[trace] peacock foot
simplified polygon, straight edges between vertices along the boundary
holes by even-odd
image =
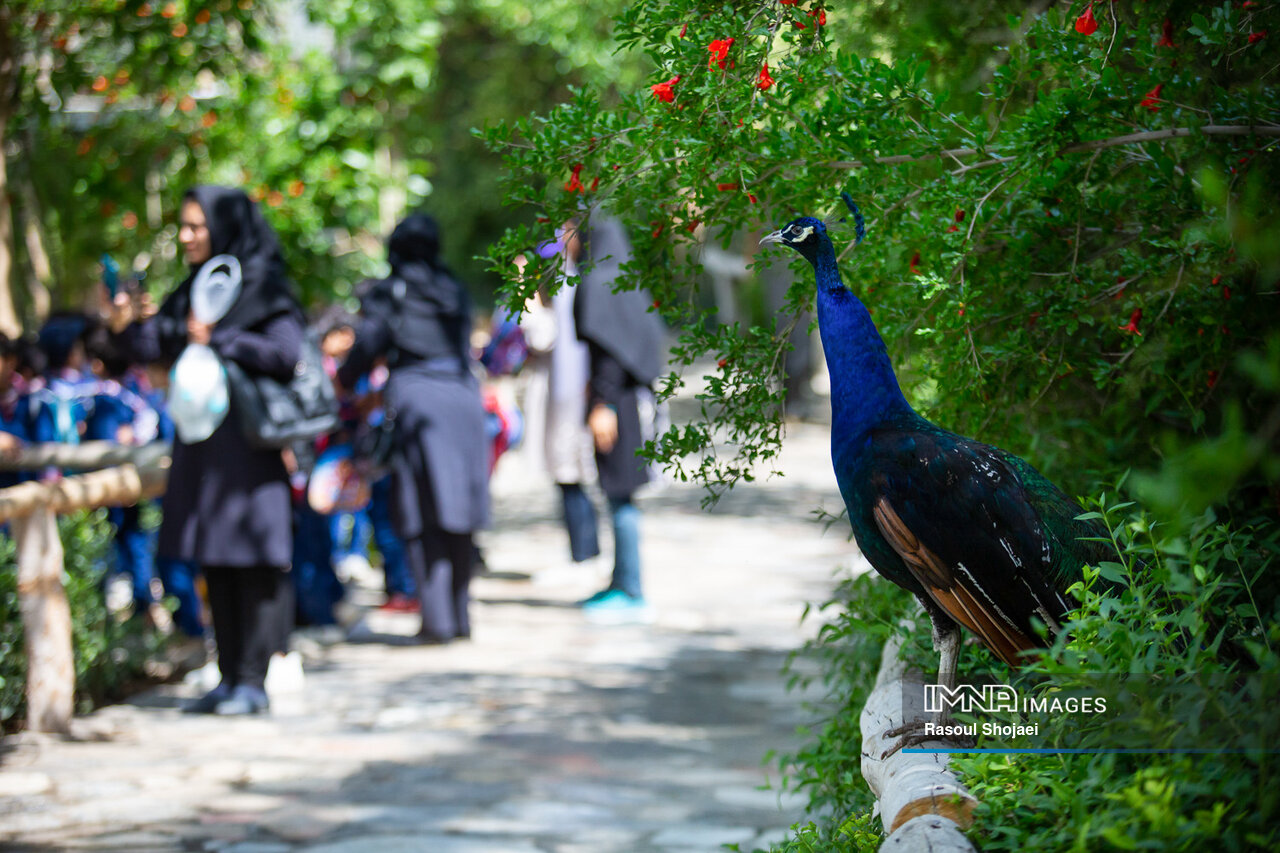
[[[950,718],[945,716],[931,716],[926,718],[918,718],[884,733],[884,739],[900,738],[894,745],[882,753],[880,760],[885,760],[902,749],[928,743],[942,742],[959,747],[972,747],[975,742],[970,736],[940,732],[945,729],[959,729],[959,726],[952,726]]]

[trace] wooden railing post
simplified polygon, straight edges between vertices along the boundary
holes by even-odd
[[[27,659],[27,726],[31,731],[68,734],[73,714],[75,671],[73,655],[71,614],[62,579],[64,558],[54,511],[47,507],[10,520],[15,539],[18,572],[17,585],[24,628]]]
[[[167,485],[170,447],[166,444],[154,444],[143,447],[120,447],[102,441],[77,445],[46,444],[26,447],[0,457],[0,470],[30,470],[48,467],[83,469],[111,465],[116,466],[51,482],[26,482],[0,490],[0,522],[9,522],[16,546],[17,580],[27,656],[27,724],[30,731],[69,734],[74,706],[75,673],[70,609],[63,584],[64,554],[56,523],[57,513],[104,506],[131,505],[144,498],[162,495]]]

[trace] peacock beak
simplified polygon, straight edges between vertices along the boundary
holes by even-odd
[[[782,231],[779,230],[766,235],[761,238],[758,245],[762,247],[768,244],[785,243]]]

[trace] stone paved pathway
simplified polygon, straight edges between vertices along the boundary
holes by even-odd
[[[763,756],[796,746],[795,728],[817,715],[784,686],[783,661],[818,625],[799,621],[805,602],[822,602],[836,573],[853,565],[854,549],[836,529],[825,533],[811,513],[840,508],[822,426],[791,426],[781,467],[788,476],[742,487],[711,512],[699,510],[699,490],[668,484],[643,498],[643,554],[655,621],[646,625],[590,625],[571,604],[600,587],[607,565],[568,566],[552,489],[500,471],[495,486],[496,529],[482,539],[493,574],[475,582],[474,641],[429,648],[297,638],[307,664],[303,690],[275,697],[271,717],[231,720],[183,715],[176,708],[195,687],[167,685],[79,720],[88,738],[77,742],[23,734],[0,742],[0,849],[16,851],[88,850],[348,853],[354,851],[453,853],[648,853],[765,847],[802,816],[802,799],[762,787],[777,778]],[[367,625],[378,634],[409,633],[415,617],[372,614]],[[376,592],[362,589],[356,603],[377,604]]]

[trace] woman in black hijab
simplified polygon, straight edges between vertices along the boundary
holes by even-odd
[[[292,608],[288,578],[292,548],[290,486],[281,451],[252,449],[243,435],[233,400],[224,420],[207,439],[192,444],[175,437],[157,550],[158,556],[197,563],[206,576],[222,682],[207,695],[188,706],[188,711],[229,715],[258,713],[268,708],[264,682],[271,655],[286,645]],[[111,323],[136,361],[172,364],[190,342],[208,344],[221,359],[235,361],[249,374],[265,374],[287,382],[301,354],[304,320],[285,270],[277,238],[254,202],[240,189],[201,185],[187,192],[181,205],[179,239],[191,272],[150,318],[138,323],[127,294],[117,297]],[[234,255],[241,267],[241,289],[233,304],[216,324],[201,323],[192,313],[192,284],[201,266],[213,256]]]
[[[389,416],[394,417],[396,450],[392,474],[392,518],[417,581],[423,622],[418,638],[423,643],[441,643],[470,636],[469,585],[472,574],[472,533],[488,524],[489,506],[485,418],[477,382],[471,373],[469,337],[471,320],[469,296],[440,259],[439,229],[433,218],[414,213],[397,225],[389,241],[390,276],[374,283],[362,300],[363,317],[353,346],[337,377],[348,388],[383,355],[391,372],[383,395]]]
[[[615,536],[615,562],[610,586],[581,603],[585,610],[596,613],[639,611],[644,609],[639,547],[639,511],[633,501],[634,492],[648,480],[648,465],[637,452],[651,436],[652,414],[652,384],[661,372],[662,324],[650,308],[653,297],[641,290],[614,291],[614,283],[632,258],[630,244],[620,222],[595,210],[584,230],[570,226],[566,249],[578,263],[581,279],[576,292],[574,316],[578,337],[588,344],[590,365],[587,392],[587,423],[594,437],[599,481],[609,501]]]

